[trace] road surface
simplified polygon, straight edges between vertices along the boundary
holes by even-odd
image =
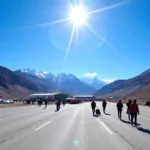
[[[42,105],[42,107],[34,106],[7,108],[0,108],[0,150],[101,150],[150,150],[150,108],[142,106],[140,107],[141,113],[138,117],[138,123],[140,124],[138,128],[131,126],[128,121],[126,113],[126,107],[124,108],[123,115],[123,121],[118,120],[116,110],[116,104],[108,103],[107,110],[106,108],[107,115],[102,114],[102,116],[93,118],[89,102],[84,104],[74,105],[67,105],[64,107],[62,106],[60,112],[55,112],[55,105],[49,105],[47,109],[44,109]],[[100,102],[97,102],[97,106],[102,110]]]

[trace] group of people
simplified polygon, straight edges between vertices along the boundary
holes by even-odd
[[[56,100],[55,105],[56,103],[56,109],[59,110],[60,109],[60,105],[63,104],[64,107],[66,103],[63,99],[62,101],[60,100]],[[45,108],[47,108],[48,102],[48,100],[40,100],[39,99],[38,104],[40,107],[43,103],[44,101]]]
[[[56,106],[56,111],[60,111],[59,110],[62,103],[64,107],[66,103],[65,100],[60,101],[62,100],[56,100],[56,104],[55,102]]]
[[[131,124],[137,126],[137,115],[140,114],[138,104],[137,106],[137,102],[138,101],[134,100],[135,101],[129,100],[126,105],[127,107],[127,112],[126,113],[128,114],[128,118],[130,122],[131,120]],[[121,100],[117,103],[118,117],[120,120],[122,116],[122,114],[123,105],[121,101]],[[134,123],[133,121],[134,119]]]
[[[44,102],[45,108],[47,108],[48,100],[45,100],[41,101],[43,100],[39,100],[38,103],[38,104],[40,107],[43,103]]]
[[[131,121],[131,125],[135,124],[133,125],[137,126],[137,116],[139,113],[139,108],[137,104],[137,102],[138,101],[134,100],[135,101],[129,100],[126,105],[127,107],[127,112],[129,121]],[[116,106],[117,108],[118,115],[118,119],[120,119],[121,121],[122,117],[123,104],[121,100],[120,99]],[[93,115],[95,114],[96,104],[97,103],[93,100],[91,103],[91,107],[92,109]],[[107,103],[105,100],[102,102],[102,106],[104,114],[106,114],[106,109]]]
[[[96,106],[96,102],[93,100],[91,104],[91,109],[92,107],[93,116],[95,114]],[[104,99],[102,103],[103,111],[105,114],[106,112],[105,113],[106,109],[107,103]]]

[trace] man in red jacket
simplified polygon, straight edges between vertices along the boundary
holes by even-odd
[[[136,102],[136,100],[134,100],[134,101],[130,106],[131,119],[131,123],[133,126],[133,118],[135,120],[134,123],[135,126],[137,126],[137,114],[139,114],[139,108]]]

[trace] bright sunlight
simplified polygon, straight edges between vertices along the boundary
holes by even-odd
[[[84,7],[80,5],[80,6],[73,7],[70,14],[70,18],[71,22],[73,22],[74,25],[79,26],[80,26],[86,23],[88,14],[84,8]]]
[[[92,32],[104,42],[108,44],[111,48],[116,49],[113,45],[108,42],[103,36],[98,33],[88,24],[87,20],[89,15],[94,14],[101,12],[110,10],[127,4],[130,0],[125,0],[127,1],[120,2],[113,5],[108,6],[104,7],[91,11],[90,12],[85,9],[85,7],[84,3],[80,3],[79,5],[73,6],[70,1],[71,7],[71,11],[69,13],[69,17],[54,21],[55,22],[50,22],[37,25],[41,27],[48,26],[64,22],[69,21],[71,21],[73,23],[73,27],[70,38],[68,44],[66,52],[64,59],[63,65],[63,67],[68,56],[70,49],[74,36],[75,33],[77,33],[77,41],[78,39],[78,27],[84,25],[89,28]],[[82,1],[84,0],[80,0]]]

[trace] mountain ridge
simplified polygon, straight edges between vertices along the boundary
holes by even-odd
[[[28,95],[28,94],[36,91],[40,92],[40,89],[36,86],[37,85],[33,83],[26,79],[27,78],[21,77],[19,76],[12,71],[5,67],[1,66],[0,67],[0,95],[3,96],[11,97],[15,97],[18,96],[16,97],[24,96]]]
[[[56,80],[58,79],[56,78],[60,78],[60,81],[63,76],[63,79],[68,78],[77,78],[82,82],[87,85],[95,89],[98,89],[102,87],[107,84],[109,84],[105,82],[101,80],[100,81],[97,77],[91,78],[86,77],[84,78],[79,78],[72,74],[60,73],[56,75],[53,74],[49,72],[44,73],[44,72],[36,70],[37,69],[32,69],[29,68],[25,69],[20,69],[21,72],[25,72],[26,73],[31,74],[38,77],[47,79],[54,82]]]
[[[91,78],[86,78],[88,77],[84,78],[80,78],[80,80],[88,85],[89,85],[94,88],[98,90],[99,89],[106,85],[107,85],[107,83],[101,80],[100,81],[97,77]]]
[[[130,96],[134,93],[137,93],[138,96],[138,92],[139,92],[145,88],[149,88],[150,86],[150,69],[147,70],[136,76],[126,80],[117,80],[107,85],[100,89],[96,92],[95,93],[96,96],[107,97],[119,96],[120,97]]]
[[[72,74],[60,73],[56,75],[54,75],[51,73],[46,72],[45,75],[42,71],[38,71],[34,69],[29,69],[30,68],[26,69],[22,69],[15,71],[18,72],[23,75],[24,74],[26,74],[27,77],[27,74],[32,75],[41,79],[44,79],[48,81],[52,84],[55,85],[55,90],[57,91],[70,93],[71,89],[73,94],[91,94],[96,91],[96,89],[84,83],[78,78],[74,75]]]

